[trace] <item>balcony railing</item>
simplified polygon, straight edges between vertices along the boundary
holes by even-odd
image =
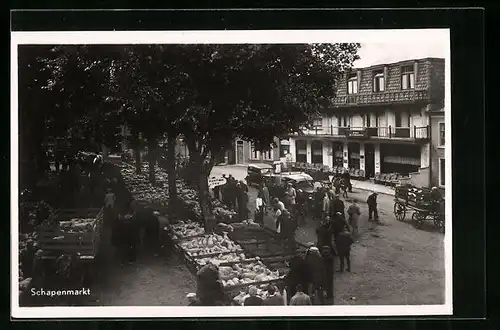
[[[303,129],[301,133],[302,135],[311,136],[328,136],[337,137],[356,138],[367,139],[371,138],[394,139],[422,140],[430,138],[429,130],[429,126],[419,127],[415,126],[411,127],[394,127],[390,126],[386,127],[345,127],[323,126],[318,126],[310,129]]]
[[[351,95],[337,97],[333,99],[333,104],[340,107],[342,106],[349,105],[353,106],[358,105],[386,104],[393,103],[405,103],[419,101],[428,101],[430,96],[427,90],[405,90],[403,91],[381,92],[375,92],[367,94],[349,94]]]

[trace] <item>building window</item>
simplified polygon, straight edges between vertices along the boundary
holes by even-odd
[[[366,117],[365,123],[366,127],[371,127],[370,116],[370,114],[367,114]]]
[[[411,113],[408,113],[408,120],[407,124],[409,125],[407,125],[410,129],[411,125],[411,120],[412,118]]]
[[[439,146],[444,146],[445,144],[445,123],[439,123]]]
[[[296,143],[296,162],[302,163],[306,163],[307,159],[307,148],[306,141],[302,140],[297,140]]]
[[[348,94],[354,94],[358,93],[358,82],[357,75],[355,74],[353,74],[349,76],[347,84],[348,84]]]
[[[321,128],[323,125],[323,118],[321,117],[316,119],[313,122],[313,126],[317,128]]]
[[[401,86],[402,90],[413,89],[414,89],[415,81],[414,69],[413,65],[409,66],[402,67],[401,84]]]
[[[323,143],[320,141],[312,141],[311,147],[312,155],[311,160],[313,164],[323,164]]]
[[[401,127],[402,125],[402,117],[400,113],[398,112],[396,112],[395,115],[395,127]]]
[[[272,149],[264,152],[262,152],[263,160],[272,160]]]
[[[441,158],[439,160],[439,184],[440,186],[444,186],[445,184],[445,159]]]
[[[260,155],[259,156],[259,151],[258,151],[254,148],[253,144],[250,145],[251,149],[250,158],[253,160],[258,160]]]
[[[380,71],[376,71],[374,74],[373,83],[373,91],[376,92],[381,92],[385,90],[385,84],[384,73],[381,69]]]

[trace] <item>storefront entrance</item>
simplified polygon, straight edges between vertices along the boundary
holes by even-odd
[[[312,155],[311,160],[313,164],[323,164],[323,145],[321,141],[314,140],[313,142],[312,140],[311,147]]]
[[[237,159],[236,163],[239,164],[245,163],[244,162],[244,154],[243,145],[243,141],[237,141],[237,150],[236,155],[237,153]]]
[[[333,166],[343,167],[343,143],[339,142],[332,142],[332,158],[333,156],[332,162]]]
[[[375,175],[375,156],[374,145],[370,143],[366,143],[365,146],[365,177],[370,178],[374,177]]]
[[[418,172],[421,162],[420,146],[415,145],[381,144],[381,173],[399,173],[407,176],[409,173]]]
[[[348,150],[349,168],[360,169],[360,147],[359,143],[354,143],[354,142],[348,144]]]

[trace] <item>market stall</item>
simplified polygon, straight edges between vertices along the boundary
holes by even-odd
[[[278,248],[279,244],[277,234],[273,239],[272,231],[264,229],[260,230],[274,248],[264,253],[265,249],[255,250],[251,247],[255,242],[243,239],[239,242],[241,236],[231,234],[245,232],[247,228],[260,228],[258,225],[250,223],[232,223],[236,217],[236,213],[227,209],[224,204],[214,200],[214,213],[219,221],[219,225],[215,233],[207,234],[200,222],[201,214],[196,191],[187,187],[181,180],[177,180],[178,197],[187,212],[184,215],[184,219],[169,219],[169,223],[164,229],[173,244],[174,249],[182,255],[190,271],[194,274],[205,265],[211,263],[218,266],[220,275],[227,295],[237,304],[241,304],[242,298],[246,297],[248,287],[254,285],[258,287],[258,291],[264,298],[266,293],[265,288],[269,283],[276,283],[283,280],[286,273],[286,258],[282,258],[279,269],[269,268],[258,254],[262,254],[266,258],[283,255],[282,247]],[[121,172],[123,179],[134,199],[144,201],[154,205],[168,206],[168,185],[167,180],[163,180],[163,186],[155,187],[149,184],[145,175],[135,173],[134,168],[127,164],[121,164]],[[167,175],[160,169],[155,169],[157,176]],[[250,229],[247,234],[252,235],[252,230]],[[258,236],[254,239],[262,241]]]

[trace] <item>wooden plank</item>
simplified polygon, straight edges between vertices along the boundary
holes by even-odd
[[[186,251],[187,254],[191,257],[195,259],[207,257],[222,255],[233,253],[237,253],[238,254],[246,252],[243,250],[238,250],[236,251],[230,251],[214,253],[192,256],[194,255],[190,254]]]

